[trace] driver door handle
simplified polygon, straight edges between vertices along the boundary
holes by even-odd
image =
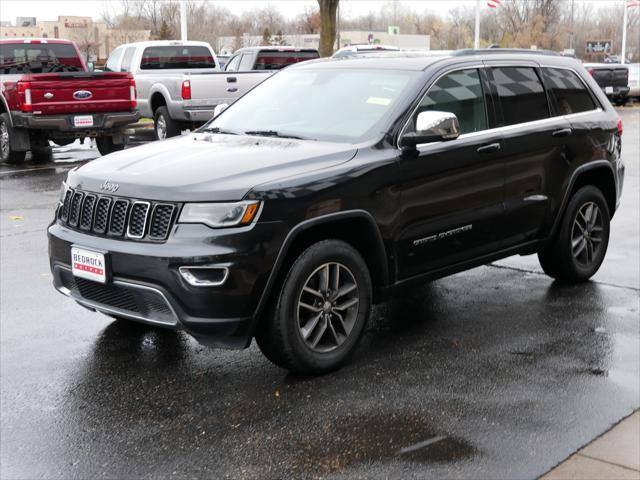
[[[566,137],[572,134],[572,129],[570,128],[563,128],[565,129],[560,129],[553,132],[552,135],[552,136],[557,137]]]
[[[477,151],[478,153],[483,154],[495,152],[500,150],[502,148],[501,147],[500,143],[493,143],[491,144],[485,145],[478,148]]]

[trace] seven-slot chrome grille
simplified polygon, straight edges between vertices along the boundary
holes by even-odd
[[[177,205],[172,203],[154,202],[90,193],[68,188],[63,197],[58,216],[60,222],[70,227],[99,235],[114,237],[121,237],[138,240],[163,241],[167,239],[177,212]]]

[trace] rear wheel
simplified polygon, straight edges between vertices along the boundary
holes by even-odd
[[[170,117],[168,110],[165,106],[161,106],[154,112],[154,131],[156,140],[162,140],[179,135],[181,132],[179,124]]]
[[[48,162],[52,161],[53,157],[53,152],[52,148],[49,144],[49,140],[44,138],[39,138],[31,141],[31,151],[32,157],[35,162],[42,163]]]
[[[126,145],[126,135],[124,142],[119,144],[114,143],[113,137],[109,136],[105,136],[96,138],[96,145],[99,152],[103,156],[116,151],[120,151],[124,149]]]
[[[592,277],[599,269],[604,259],[608,246],[610,230],[610,215],[606,201],[601,191],[593,186],[585,186],[578,190],[571,199],[568,205],[557,236],[554,240],[545,250],[538,253],[541,266],[548,275],[560,281],[571,283],[583,282]]]
[[[353,353],[361,337],[370,313],[372,291],[370,275],[366,264],[359,253],[347,243],[336,240],[327,240],[316,243],[303,252],[290,269],[269,318],[262,322],[256,336],[257,343],[266,357],[276,364],[297,373],[308,374],[318,374],[337,369]]]
[[[0,115],[0,162],[15,164],[21,163],[25,160],[26,152],[22,151],[23,152],[13,150],[11,146],[11,139],[13,131],[8,113],[4,113]]]

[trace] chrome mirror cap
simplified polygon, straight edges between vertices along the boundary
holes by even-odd
[[[424,111],[417,114],[415,132],[409,132],[402,136],[401,143],[402,147],[414,148],[419,144],[439,141],[452,140],[458,138],[460,134],[460,129],[459,122],[455,114],[450,112],[436,111]]]

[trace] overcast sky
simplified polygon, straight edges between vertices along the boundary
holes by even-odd
[[[110,0],[0,0],[0,19],[15,22],[16,16],[34,16],[39,20],[56,20],[59,15],[70,15],[89,16],[99,19],[104,8],[104,4]],[[287,17],[293,17],[300,12],[307,6],[317,6],[316,0],[207,0],[213,4],[223,6],[236,13],[262,7],[270,4],[276,7]],[[475,0],[405,0],[401,2],[416,10],[421,11],[428,9],[444,15],[449,9],[465,5],[471,6],[475,5]],[[341,0],[341,14],[345,17],[353,17],[365,14],[371,11],[377,12],[388,0]],[[600,4],[611,2],[623,3],[623,0],[575,0]],[[486,7],[486,1],[481,4]]]

